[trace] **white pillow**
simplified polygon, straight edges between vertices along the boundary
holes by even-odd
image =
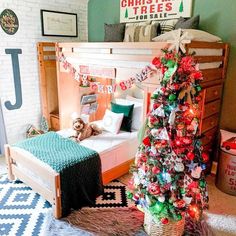
[[[108,131],[114,134],[115,134],[119,133],[121,125],[124,115],[124,113],[115,113],[111,111],[108,109],[106,109],[106,111],[102,121],[103,121],[103,125],[104,130]]]
[[[189,29],[182,29],[182,34],[187,33],[186,37],[184,38],[187,40],[199,41],[212,42],[217,42],[221,41],[221,38],[218,37],[207,32],[201,30]],[[176,36],[177,37],[179,30],[179,29],[175,30],[174,30],[161,35],[154,38],[151,40],[158,42],[164,42],[170,40],[175,40]]]
[[[127,100],[137,103],[143,104],[144,99],[143,101],[143,99],[132,97],[134,96],[127,95],[126,98]]]
[[[139,130],[142,125],[142,121],[143,107],[143,101],[142,99],[138,99],[127,95],[127,97],[131,98],[131,100],[118,98],[116,99],[115,100],[116,103],[122,105],[130,105],[134,104],[133,114],[132,116],[132,120],[131,129],[134,130]],[[134,100],[136,99],[137,101],[132,101],[132,97]]]

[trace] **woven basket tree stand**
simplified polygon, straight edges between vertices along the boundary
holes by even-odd
[[[154,220],[150,213],[146,212],[145,211],[144,222],[144,228],[146,232],[149,236],[182,236],[184,232],[185,220],[184,216],[182,219],[182,220],[176,222],[172,221],[171,220],[168,224],[164,224],[159,221],[154,221]]]

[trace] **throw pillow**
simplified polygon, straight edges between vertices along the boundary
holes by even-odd
[[[199,41],[212,42],[217,42],[221,41],[221,38],[204,31],[192,29],[184,29],[183,28],[182,33],[185,33],[186,32],[187,34],[185,38],[187,40]],[[175,30],[153,38],[153,41],[160,42],[165,42],[169,40],[175,40],[176,36],[178,35],[178,31],[182,29],[177,29],[179,30]]]
[[[105,34],[104,41],[107,42],[122,42],[124,38],[125,28],[125,23],[113,24],[106,24],[105,22],[104,26]]]
[[[151,41],[153,37],[157,36],[157,27],[161,25],[159,24],[153,24],[151,25],[141,26],[140,28],[138,42],[149,42]]]
[[[115,113],[107,109],[106,110],[106,111],[102,121],[103,123],[102,127],[103,125],[104,130],[108,131],[114,134],[115,134],[119,133],[121,124],[123,119],[124,115],[123,113]]]
[[[119,98],[115,99],[116,104],[125,105],[130,105],[134,104],[132,119],[132,123],[131,128],[133,130],[139,130],[142,124],[143,114],[143,104],[144,100],[143,99],[139,99],[132,97],[128,95],[127,95],[126,99]]]
[[[168,20],[154,21],[152,21],[152,24],[156,24],[159,23],[160,25],[160,34],[163,34],[170,31],[174,30],[176,24],[178,20],[179,19],[172,19]]]
[[[139,34],[141,26],[137,26],[136,25],[132,26],[127,26],[125,29],[124,43],[125,42],[138,42],[139,40]]]
[[[200,15],[198,15],[190,18],[186,18],[180,17],[178,21],[175,26],[175,29],[180,29],[178,28],[187,29],[198,29],[199,27]]]
[[[132,122],[132,118],[133,114],[134,104],[130,105],[122,105],[111,102],[111,111],[117,113],[123,113],[124,115],[124,117],[120,128],[121,130],[131,132]]]

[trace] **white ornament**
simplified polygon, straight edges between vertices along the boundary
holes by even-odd
[[[152,129],[151,132],[152,136],[155,137],[160,133],[160,130],[158,129]]]
[[[158,196],[158,201],[162,203],[166,202],[165,201],[165,197],[163,196]]]
[[[199,179],[201,175],[202,169],[199,165],[198,167],[197,167],[194,169],[192,169],[191,174],[192,177],[198,179]]]
[[[162,173],[162,176],[164,180],[168,183],[172,182],[171,181],[171,177],[169,173]]]
[[[164,105],[160,105],[159,107],[152,112],[152,114],[160,117],[165,117],[163,106]]]
[[[155,156],[157,154],[157,150],[156,150],[155,146],[151,146],[151,151]]]
[[[192,199],[192,197],[188,197],[184,196],[183,199],[186,203],[188,205],[191,203]]]
[[[174,169],[178,172],[183,172],[184,170],[184,165],[181,161],[180,163],[176,163],[174,167]]]
[[[166,128],[163,128],[156,137],[156,139],[167,140],[169,140],[169,136],[167,131]]]

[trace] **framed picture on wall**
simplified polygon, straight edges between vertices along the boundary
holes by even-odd
[[[77,20],[77,14],[73,13],[62,12],[46,10],[41,10],[41,14],[42,34],[44,36],[49,36],[70,37],[77,37],[78,35]]]

